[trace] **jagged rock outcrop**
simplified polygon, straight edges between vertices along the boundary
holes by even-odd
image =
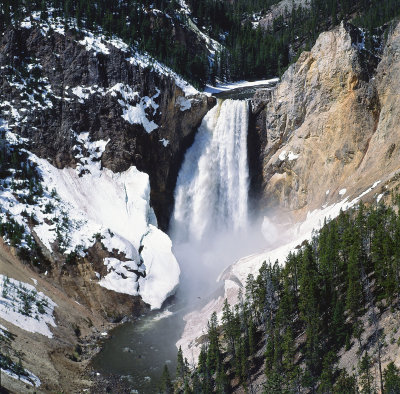
[[[161,228],[166,228],[173,200],[173,192],[177,175],[184,152],[191,143],[198,125],[205,114],[214,103],[212,99],[200,94],[192,96],[188,106],[183,90],[169,74],[154,71],[151,66],[130,61],[131,56],[122,45],[110,45],[104,42],[92,43],[92,36],[86,37],[80,33],[69,30],[61,32],[57,29],[44,31],[36,25],[19,28],[11,28],[5,32],[0,41],[0,81],[2,101],[12,104],[12,109],[2,113],[9,120],[13,111],[26,107],[25,118],[19,123],[15,122],[14,131],[32,141],[32,151],[39,156],[47,159],[58,168],[76,165],[76,134],[87,131],[91,140],[110,140],[102,157],[102,165],[116,172],[124,171],[132,165],[149,174],[151,185],[151,200]],[[122,117],[124,112],[136,104],[144,107],[144,114],[155,127],[150,133],[140,124],[133,124]],[[18,78],[33,79],[33,85],[21,93],[21,82]],[[130,98],[121,97],[129,92]],[[36,100],[38,105],[32,105],[32,101]],[[40,92],[39,97],[32,89]],[[42,85],[42,90],[35,88]],[[116,86],[122,89],[111,89]]]
[[[374,190],[375,194],[392,180],[400,166],[398,142],[400,130],[396,120],[398,116],[398,96],[392,93],[397,92],[400,45],[400,26],[396,27],[390,34],[382,53],[373,54],[364,48],[364,33],[350,25],[343,24],[333,30],[321,34],[312,50],[301,55],[298,61],[289,68],[274,91],[265,93],[261,92],[253,99],[253,115],[252,124],[260,145],[261,158],[258,164],[262,171],[261,187],[262,205],[269,208],[278,207],[300,214],[300,219],[306,213],[325,204],[331,204],[345,196],[354,197],[363,192],[376,182],[381,181],[379,187]]]
[[[274,21],[279,18],[283,18],[283,20],[287,19],[287,16],[293,12],[293,8],[297,9],[297,8],[301,7],[305,9],[309,9],[312,3],[308,0],[282,0],[276,4],[272,5],[270,9],[266,14],[259,22],[260,26],[264,29],[270,29],[273,25]]]

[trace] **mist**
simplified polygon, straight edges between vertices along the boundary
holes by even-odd
[[[181,241],[175,240],[172,234],[173,244],[173,251],[181,267],[181,272],[180,285],[177,294],[187,302],[191,302],[208,297],[224,283],[217,283],[218,278],[225,269],[242,257],[252,254],[260,252],[273,246],[276,242],[278,238],[278,233],[275,226],[269,225],[266,229],[263,225],[263,218],[252,221],[249,220],[246,226],[239,231],[235,231],[228,228],[211,231],[204,235],[201,240],[193,240]]]
[[[175,192],[175,204],[170,226],[170,233],[173,243],[173,251],[181,267],[180,287],[177,294],[189,302],[209,296],[218,286],[216,282],[219,274],[241,257],[264,250],[276,241],[277,232],[271,224],[265,222],[263,217],[259,218],[257,214],[249,215],[249,175],[247,149],[247,140],[249,109],[247,101],[229,100],[218,100],[217,105],[207,113],[197,133],[193,144],[186,153],[177,181]]]

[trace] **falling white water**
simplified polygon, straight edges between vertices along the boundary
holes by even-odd
[[[226,230],[236,233],[246,228],[248,216],[248,185],[249,181],[247,153],[248,105],[246,101],[228,100],[218,100],[217,105],[205,116],[196,136],[193,144],[188,150],[178,177],[175,193],[175,206],[172,221],[172,229],[174,233],[174,238],[183,241],[199,241],[211,234]]]

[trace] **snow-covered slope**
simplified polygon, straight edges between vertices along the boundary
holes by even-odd
[[[164,300],[173,292],[178,283],[180,270],[171,250],[172,245],[169,237],[156,227],[156,219],[150,204],[150,188],[148,175],[137,170],[134,166],[122,173],[114,173],[107,169],[100,170],[93,165],[85,167],[85,172],[81,177],[79,170],[68,168],[61,170],[57,169],[42,159],[36,159],[43,176],[44,182],[48,187],[55,188],[62,202],[67,205],[70,218],[74,218],[76,223],[86,223],[75,228],[71,235],[71,247],[84,244],[86,248],[92,245],[96,234],[101,234],[101,241],[110,252],[115,250],[123,253],[127,261],[121,261],[116,258],[105,261],[109,273],[98,283],[111,290],[132,295],[141,295],[142,299],[154,308],[159,308]],[[49,231],[40,232],[44,242]],[[138,250],[142,245],[143,249],[140,256]]]
[[[22,145],[24,141],[9,131],[7,123],[3,123],[2,128],[7,143],[6,150],[11,151],[15,150],[24,151],[29,157],[24,165],[34,168],[39,177],[38,184],[30,186],[20,182],[17,191],[15,185],[20,175],[14,168],[10,176],[4,181],[0,191],[1,210],[0,215],[5,220],[11,216],[22,228],[23,234],[18,246],[28,250],[32,248],[32,235],[36,236],[51,255],[62,252],[66,258],[85,257],[90,247],[99,240],[110,256],[104,259],[108,274],[99,279],[99,284],[111,290],[132,295],[138,295],[153,308],[159,308],[164,300],[174,291],[179,281],[179,266],[171,250],[172,245],[168,236],[158,229],[154,212],[150,205],[150,188],[148,175],[139,171],[133,166],[123,173],[115,173],[108,169],[101,167],[100,159],[108,141],[90,141],[87,132],[76,136],[79,165],[74,168],[57,169],[45,160],[41,159],[25,150]],[[29,199],[24,197],[30,194],[31,187],[37,193]],[[5,234],[6,241],[13,243],[12,235]]]
[[[53,310],[56,305],[51,299],[35,289],[32,285],[18,281],[0,274],[0,318],[9,322],[16,326],[33,333],[38,333],[46,336],[52,339],[53,335],[49,326],[56,327],[56,325],[53,314]]]
[[[168,67],[154,59],[147,52],[139,52],[137,48],[133,46],[129,46],[118,37],[107,38],[101,29],[94,33],[84,28],[78,26],[75,19],[71,18],[67,23],[69,28],[75,30],[84,36],[77,42],[85,47],[87,51],[91,51],[105,55],[109,55],[111,48],[116,48],[126,53],[126,58],[129,62],[142,68],[149,68],[158,73],[173,78],[177,84],[186,95],[193,95],[199,93],[196,89],[181,77]],[[35,26],[40,27],[42,34],[45,38],[50,29],[62,35],[65,35],[66,22],[62,18],[53,16],[53,11],[48,9],[48,15],[46,20],[41,19],[41,12],[34,12],[21,23],[21,27],[25,29],[31,29]]]

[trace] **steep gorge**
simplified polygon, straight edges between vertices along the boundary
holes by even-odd
[[[392,30],[382,50],[371,53],[365,49],[363,32],[349,25],[342,25],[332,31],[323,33],[311,51],[302,54],[298,61],[291,66],[275,89],[259,91],[252,101],[252,113],[247,126],[247,109],[237,109],[238,118],[221,103],[209,112],[217,100],[199,93],[151,64],[131,61],[126,47],[103,40],[87,45],[88,39],[75,32],[49,31],[48,40],[43,40],[43,31],[37,26],[10,28],[2,37],[0,45],[0,73],[4,116],[15,133],[29,139],[30,150],[42,159],[47,159],[58,171],[83,168],[80,153],[104,170],[120,174],[134,166],[150,176],[150,201],[162,230],[167,228],[173,205],[173,193],[185,152],[195,139],[196,130],[205,115],[207,121],[214,113],[225,114],[223,132],[241,131],[231,147],[224,133],[215,135],[214,149],[226,144],[227,151],[211,149],[210,155],[203,158],[206,167],[216,160],[220,170],[217,189],[209,190],[213,169],[209,169],[199,186],[181,190],[181,219],[190,226],[181,232],[194,236],[213,227],[213,221],[229,221],[217,231],[243,224],[247,218],[247,181],[251,184],[250,196],[257,204],[257,209],[276,223],[283,218],[291,225],[304,221],[312,211],[328,207],[347,199],[352,202],[363,193],[371,201],[382,198],[398,185],[399,156],[398,85],[400,42],[400,26]],[[140,299],[101,288],[97,283],[97,273],[102,277],[108,275],[104,260],[111,257],[105,252],[101,237],[77,266],[63,266],[53,278],[47,279],[56,288],[64,288],[69,296],[83,302],[88,309],[96,312],[96,328],[105,323],[100,319],[118,320],[147,308]],[[234,300],[248,273],[256,273],[261,262],[271,257],[268,253],[243,259],[222,275],[225,282],[225,296]],[[25,75],[35,67],[40,76],[34,84],[47,81],[53,90],[44,99],[53,103],[46,107],[40,99],[36,108],[21,95],[21,81],[14,80],[12,75]],[[222,309],[221,297],[197,317],[196,313],[187,319],[197,320],[191,341],[196,342],[212,311]],[[193,201],[201,197],[199,191],[206,191],[198,219],[186,204],[191,192]],[[132,107],[143,109],[141,122],[129,122]],[[249,177],[235,167],[249,161]],[[235,150],[247,138],[249,153]],[[86,176],[83,172],[72,180],[78,184]],[[136,248],[140,259],[141,239]],[[286,233],[282,232],[280,241],[285,242]],[[218,207],[215,211],[207,208],[209,204]],[[183,182],[178,179],[178,194]],[[153,217],[147,221],[152,225],[156,224]],[[134,271],[140,272],[140,266],[135,266]],[[152,216],[149,202],[148,217]],[[244,107],[248,104],[235,104]]]

